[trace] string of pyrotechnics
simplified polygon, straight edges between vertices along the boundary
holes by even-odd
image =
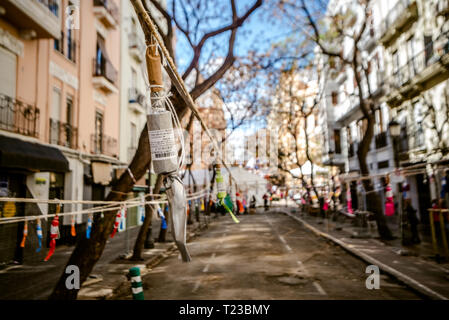
[[[402,173],[403,176],[410,176],[427,173],[426,166],[430,164],[425,163],[424,164],[420,164],[409,166],[411,167],[395,169],[391,171],[383,173],[375,174],[364,175],[356,177],[347,177],[347,175],[340,175],[341,179],[346,182],[360,181],[367,180],[374,178],[384,177],[394,175],[397,173]],[[448,169],[447,165],[442,167],[432,169],[437,172],[446,170]],[[430,165],[435,165],[440,166],[438,164],[446,160],[442,160],[431,163]]]
[[[165,62],[164,66],[168,73],[173,84],[176,88],[178,92],[196,118],[200,122],[201,126],[208,136],[218,154],[218,157],[220,161],[227,170],[231,178],[237,186],[238,185],[236,180],[232,174],[230,169],[225,162],[224,158],[217,142],[211,133],[208,127],[200,115],[194,101],[189,92],[170,55],[165,45],[158,32],[158,29],[145,9],[141,1],[132,1],[137,14],[145,22],[146,26],[150,29],[151,35],[156,41],[158,46],[161,50],[162,56]],[[150,39],[146,40],[151,43]]]
[[[39,215],[19,217],[0,218],[0,225],[5,224],[28,221],[31,221],[44,218],[49,218],[57,216],[76,216],[97,213],[112,213],[125,207],[128,208],[133,208],[139,206],[149,205],[168,204],[167,200],[134,201],[136,198],[131,201],[116,202],[118,201],[111,201],[108,205],[104,206],[80,210],[55,214]],[[23,199],[7,198],[15,202],[49,203],[62,204],[62,203],[69,204],[79,204],[79,201],[65,200],[57,201],[59,200],[29,199]],[[187,200],[196,200],[208,195],[209,195],[209,190],[204,189],[196,193],[188,195]],[[33,201],[19,201],[21,200],[35,200]],[[108,201],[103,201],[104,203]]]

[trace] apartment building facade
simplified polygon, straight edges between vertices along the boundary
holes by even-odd
[[[448,154],[447,147],[449,140],[449,7],[449,0],[399,0],[392,2],[377,0],[383,18],[379,27],[379,41],[385,51],[386,63],[386,91],[383,99],[392,110],[393,119],[401,125],[401,141],[399,145],[399,160],[402,167],[406,167],[427,165],[427,172],[407,177],[406,181],[410,185],[415,208],[417,208],[422,220],[428,221],[427,208],[431,207],[431,201],[440,197],[442,178],[446,175]],[[433,163],[439,163],[437,167],[429,165]]]
[[[119,104],[119,73],[120,63],[119,2],[99,0],[86,1],[72,0],[8,0],[0,2],[0,66],[2,70],[0,85],[0,138],[1,142],[0,181],[2,197],[24,197],[44,199],[103,199],[113,176],[114,166],[120,164],[118,150]],[[6,226],[0,226],[3,245],[0,254],[0,263],[15,260],[22,262],[24,257],[39,258],[31,245],[20,251],[16,240],[21,236],[23,224],[11,224]],[[55,211],[55,205],[40,204],[31,206],[12,202],[2,204],[2,217],[41,214],[45,240],[50,222],[46,215]],[[61,241],[74,242],[69,236],[71,217],[64,217],[61,222]],[[80,204],[73,204],[62,207],[65,212],[82,209]],[[77,216],[77,228],[82,228],[83,217]],[[37,235],[30,231],[29,241],[33,243]],[[34,231],[35,224],[29,227]]]
[[[394,170],[396,161],[402,167],[438,161],[446,157],[445,142],[448,138],[449,124],[445,124],[447,117],[448,70],[447,65],[448,53],[448,1],[400,0],[395,1],[378,0],[372,1],[366,30],[358,44],[368,71],[372,98],[376,106],[374,135],[367,158],[370,174],[383,174]],[[322,69],[324,97],[320,110],[320,120],[323,126],[325,151],[325,164],[339,167],[340,172],[359,174],[357,154],[358,145],[362,139],[366,124],[358,102],[359,93],[352,68],[340,66],[332,59],[319,55],[320,64]],[[412,203],[423,220],[427,218],[427,210],[436,196],[444,171],[440,169],[435,177],[436,188],[432,188],[426,177],[426,172],[407,177],[406,181],[410,187]],[[388,126],[393,119],[401,124],[401,132],[396,153]],[[342,12],[356,5],[350,1],[331,1],[328,7],[331,13]],[[352,54],[351,39],[343,47],[344,53]],[[375,189],[382,189],[385,181],[381,179],[375,179]],[[354,184],[352,197],[355,202],[359,199]],[[366,80],[362,79],[362,89],[366,93]]]

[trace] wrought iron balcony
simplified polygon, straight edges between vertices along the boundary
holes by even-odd
[[[64,32],[61,32],[61,34],[60,38],[54,40],[54,49],[62,54],[66,57],[73,62],[76,62],[76,53],[77,43],[74,39],[66,38]]]
[[[393,73],[388,80],[389,87],[400,91],[392,96],[387,101],[392,107],[399,105],[406,99],[412,98],[419,94],[420,92],[429,88],[430,84],[433,85],[449,78],[448,65],[449,67],[449,39],[448,34],[442,34],[434,41],[429,42],[424,49],[415,55]]]
[[[40,112],[39,109],[31,105],[26,104],[20,101],[7,96],[0,94],[0,129],[33,137],[38,137],[38,129]]]
[[[6,13],[3,17],[20,30],[28,32],[28,37],[47,38],[58,38],[61,32],[61,27],[60,0],[1,0],[1,6],[5,9]]]
[[[115,28],[119,23],[119,9],[115,2],[111,0],[94,0],[94,13],[97,18],[108,28]]]
[[[403,32],[404,32],[411,23],[417,20],[418,16],[418,9],[416,0],[398,0],[396,4],[389,12],[386,18],[382,22],[380,26],[380,42],[385,46],[389,46],[392,42],[395,39]]]
[[[444,16],[449,14],[449,0],[438,0],[436,4],[436,10],[438,15],[442,15]]]
[[[63,123],[58,120],[50,119],[50,131],[49,137],[50,143],[74,149],[77,149],[78,145],[78,129],[67,123]]]
[[[116,83],[118,79],[118,73],[110,61],[103,56],[93,60],[93,66],[94,86],[108,93],[113,92],[117,92]]]
[[[118,158],[118,144],[117,139],[111,137],[103,134],[92,134],[91,137],[91,153],[96,154],[100,154],[116,158]]]

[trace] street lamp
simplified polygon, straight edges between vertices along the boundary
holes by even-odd
[[[393,145],[394,159],[395,165],[395,169],[398,169],[400,167],[399,162],[399,138],[401,134],[401,127],[400,123],[393,119],[389,124],[389,132],[392,139]],[[402,198],[401,193],[401,183],[399,182],[397,183],[398,197],[398,208],[400,216],[401,239],[403,245],[408,245],[409,243],[408,239],[405,238],[404,233],[404,227],[406,223],[405,219],[406,217],[403,212]]]

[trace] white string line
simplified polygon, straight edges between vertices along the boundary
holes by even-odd
[[[71,200],[49,199],[22,198],[15,198],[3,197],[5,198],[0,198],[0,202],[11,202],[32,203],[36,203],[59,204],[80,204],[93,205],[106,204],[104,205],[112,204],[110,205],[117,204],[128,204],[143,203],[140,201],[140,197],[137,197],[130,199],[122,201],[104,201],[82,200]],[[166,199],[166,194],[147,194],[143,196],[146,198],[149,197],[158,197],[162,200]],[[192,197],[196,196],[196,195],[204,193],[209,191],[206,188],[201,190],[187,195],[187,196]]]
[[[28,216],[22,217],[4,218],[0,218],[0,225],[3,224],[15,223],[18,222],[31,221],[39,219],[55,217],[57,215],[58,217],[83,215],[87,214],[98,213],[108,211],[105,213],[114,213],[113,211],[119,210],[125,207],[128,208],[133,208],[142,205],[142,204],[149,205],[167,204],[169,202],[165,200],[158,200],[156,201],[134,202],[129,205],[123,205],[112,207],[107,208],[103,207],[92,208],[79,211],[59,213],[43,215]],[[200,198],[207,194],[206,192],[204,195],[200,195],[195,197],[188,198],[187,200],[195,200]]]
[[[377,177],[383,177],[389,175],[395,174],[397,172],[401,172],[405,176],[410,176],[425,173],[428,171],[424,168],[428,165],[435,165],[439,167],[431,169],[437,172],[442,171],[449,169],[447,165],[440,165],[441,162],[447,161],[447,159],[443,159],[430,163],[425,163],[413,165],[405,168],[401,168],[392,170],[392,171],[381,174],[373,174],[351,178],[345,179],[345,175],[340,175],[343,181],[359,181],[371,179]]]

